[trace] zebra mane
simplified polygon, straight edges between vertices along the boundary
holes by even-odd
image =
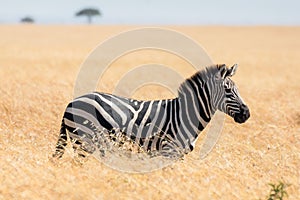
[[[201,87],[209,79],[215,75],[215,74],[219,72],[219,68],[223,65],[215,64],[217,65],[212,65],[207,67],[204,69],[197,72],[189,78],[188,78],[182,83],[181,84],[178,90],[178,93],[181,94],[185,91],[186,91],[187,88],[191,88],[191,83],[189,82],[194,82],[201,85],[199,86]]]

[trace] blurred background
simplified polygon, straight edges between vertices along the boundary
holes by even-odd
[[[296,0],[263,0],[228,0],[224,1],[216,0],[166,0],[162,1],[158,0],[129,0],[125,1],[115,0],[57,0],[47,1],[29,0],[25,1],[17,0],[13,0],[7,1],[1,0],[0,15],[0,24],[21,23],[54,24],[82,24],[86,23],[101,24],[117,24],[134,25],[145,24],[149,25],[153,24],[160,25],[289,25],[300,25],[300,1]]]

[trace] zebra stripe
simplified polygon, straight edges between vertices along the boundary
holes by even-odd
[[[217,109],[232,116],[237,121],[244,122],[250,116],[246,106],[241,98],[235,85],[229,78],[236,70],[236,65],[229,69],[224,65],[215,65],[197,73],[182,83],[179,89],[177,98],[164,100],[142,101],[121,97],[115,95],[95,92],[74,99],[67,107],[63,117],[61,132],[54,156],[62,157],[63,151],[63,147],[67,144],[62,140],[66,138],[65,130],[72,132],[72,136],[77,135],[86,137],[89,139],[95,138],[95,131],[104,130],[116,134],[114,130],[118,130],[147,151],[152,151],[164,149],[170,151],[174,148],[178,148],[186,152],[193,150],[198,135],[206,126]]]

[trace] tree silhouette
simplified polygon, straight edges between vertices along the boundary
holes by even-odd
[[[87,8],[83,9],[79,11],[74,15],[79,16],[87,16],[88,20],[88,23],[91,24],[92,22],[92,17],[97,16],[101,16],[101,14],[99,10],[94,8]]]
[[[34,19],[30,17],[26,16],[28,17],[21,18],[20,22],[23,23],[34,23]]]

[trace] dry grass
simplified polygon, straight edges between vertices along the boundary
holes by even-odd
[[[184,160],[158,171],[144,174],[132,174],[122,173],[111,169],[91,157],[82,166],[74,163],[72,151],[68,151],[60,162],[52,162],[50,157],[53,152],[58,134],[62,114],[67,103],[72,99],[74,82],[80,65],[89,53],[98,43],[120,31],[128,30],[133,27],[59,26],[1,26],[0,28],[1,37],[0,42],[0,120],[0,199],[254,199],[265,198],[269,191],[269,183],[276,183],[280,180],[292,184],[287,189],[290,199],[297,199],[300,195],[300,100],[300,63],[299,59],[300,51],[300,27],[171,27],[192,37],[204,46],[216,63],[239,63],[240,67],[234,79],[238,85],[241,93],[251,110],[251,117],[248,122],[242,125],[235,124],[232,119],[227,118],[222,135],[215,149],[205,160],[199,160],[198,153],[204,134],[198,142],[196,150],[187,156]],[[193,73],[192,68],[184,61],[173,55],[166,53],[148,50],[131,54],[116,61],[108,72],[103,84],[98,88],[104,91],[111,91],[119,77],[132,67],[152,61],[173,67],[187,77]],[[150,86],[140,90],[134,96],[144,99],[170,97],[170,93],[156,86],[149,92]]]

